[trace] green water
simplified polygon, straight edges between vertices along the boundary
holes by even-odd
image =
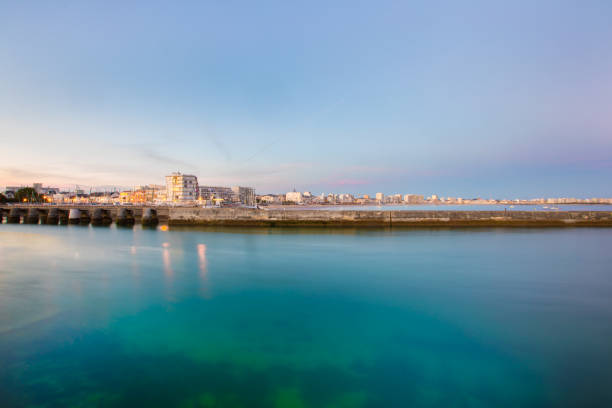
[[[612,407],[612,229],[371,230],[281,229],[156,230],[18,225],[0,225],[0,407],[79,407],[102,406],[257,407]]]

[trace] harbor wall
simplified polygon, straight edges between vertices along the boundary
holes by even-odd
[[[376,211],[358,210],[346,211],[324,210],[288,210],[278,209],[270,210],[239,208],[218,208],[220,209],[176,207],[169,209],[168,220],[170,225],[248,226],[322,226],[423,227],[438,227],[511,226],[515,227],[572,226],[612,226],[612,212],[602,211],[405,211]]]
[[[337,226],[366,227],[494,227],[561,227],[565,226],[612,227],[612,211],[451,211],[431,210],[395,211],[274,209],[175,207],[158,206],[154,207],[81,205],[63,206],[9,205],[0,207],[0,214],[6,222],[42,223],[53,224],[62,223],[61,218],[69,219],[69,213],[78,210],[80,214],[79,224],[96,223],[96,217],[102,214],[104,219],[97,221],[105,225],[111,222],[121,222],[123,214],[128,211],[133,223],[145,223],[148,213],[154,211],[156,224],[207,226]]]

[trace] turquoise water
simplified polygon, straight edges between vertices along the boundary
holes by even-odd
[[[100,406],[271,407],[612,407],[612,229],[335,230],[323,229],[187,229],[155,230],[0,224],[0,406],[81,407]]]

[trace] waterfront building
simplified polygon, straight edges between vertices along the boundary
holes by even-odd
[[[279,196],[271,194],[265,194],[267,195],[260,196],[259,199],[262,203],[273,204],[279,204],[282,202],[282,198]]]
[[[179,172],[175,172],[170,175],[166,176],[166,200],[173,202],[184,202],[193,201],[197,199],[199,195],[198,181],[196,176],[192,175],[183,174]]]
[[[352,203],[354,200],[354,196],[350,194],[339,194],[337,198],[337,201],[341,203]]]
[[[237,186],[233,186],[231,189],[233,193],[233,200],[238,202],[246,206],[255,206],[256,204],[255,193],[255,189],[251,187]]]
[[[298,203],[302,203],[303,201],[303,197],[301,192],[292,191],[294,192],[290,192],[286,193],[285,198],[286,201]]]
[[[403,198],[404,203],[412,204],[416,204],[423,203],[424,201],[424,197],[423,195],[409,194],[405,194]]]
[[[119,195],[119,202],[122,204],[126,204],[130,202],[132,193],[131,191],[121,191]]]
[[[114,200],[112,196],[108,194],[108,198],[95,200],[98,202],[115,202],[117,201],[123,204],[129,203],[136,204],[141,204],[165,201],[166,193],[164,186],[156,185],[149,185],[145,186],[140,186],[133,190],[127,190],[123,191],[118,194],[118,200]]]
[[[376,197],[376,201],[379,203],[384,203],[385,197],[386,196],[382,193],[378,192],[375,197]]]
[[[6,189],[5,190],[4,194],[7,198],[11,199],[15,198],[15,193],[20,189],[24,187],[12,186],[8,186],[4,188]]]
[[[199,186],[199,199],[207,201],[213,201],[217,203],[223,203],[221,202],[229,203],[233,201],[234,196],[234,192],[231,187],[215,186]]]

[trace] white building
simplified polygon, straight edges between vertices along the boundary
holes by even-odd
[[[281,203],[282,200],[281,199],[282,196],[278,197],[280,196],[269,194],[268,194],[260,197],[261,202],[270,204]]]
[[[193,201],[197,199],[199,195],[198,181],[196,176],[192,175],[181,174],[179,171],[166,177],[166,200],[173,202],[184,202]]]
[[[384,202],[385,199],[385,195],[382,193],[378,192],[377,194],[376,192],[376,201],[381,203]]]
[[[302,203],[303,201],[303,196],[301,192],[300,192],[292,191],[294,192],[290,192],[286,193],[285,198],[286,202],[287,201],[298,203]]]
[[[423,195],[409,194],[405,194],[403,200],[405,203],[414,204],[423,203],[424,201],[424,197]]]
[[[354,200],[354,196],[350,194],[346,194],[344,193],[338,195],[338,201],[342,203],[352,203]]]

